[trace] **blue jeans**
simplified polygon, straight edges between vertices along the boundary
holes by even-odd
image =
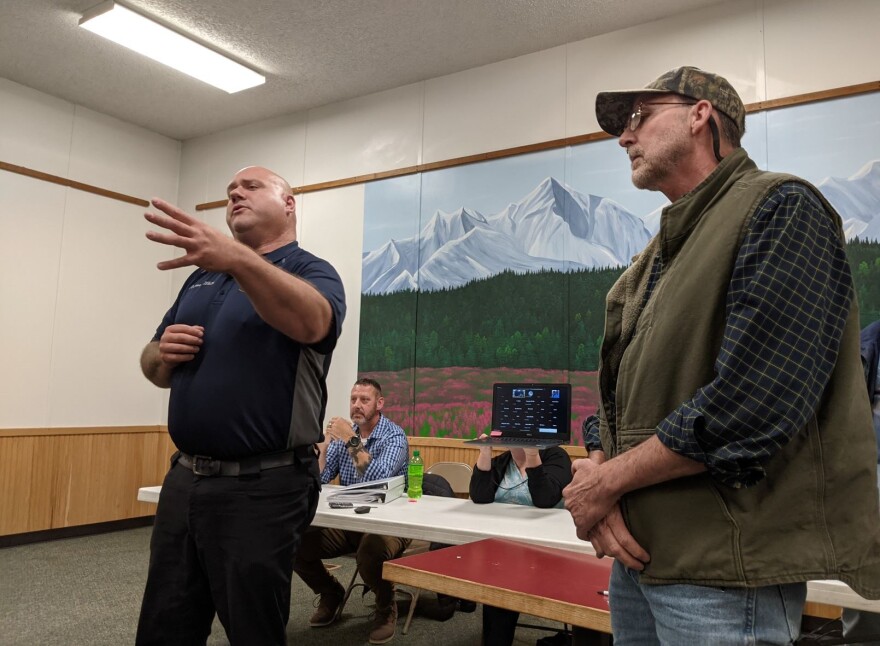
[[[681,584],[661,585],[639,584],[639,573],[615,562],[612,568],[609,599],[614,646],[707,646],[791,645],[799,635],[806,594],[806,583],[801,583],[750,588],[724,588]]]

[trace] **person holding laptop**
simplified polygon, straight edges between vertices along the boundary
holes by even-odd
[[[533,506],[543,508],[562,507],[562,489],[572,481],[571,461],[566,451],[559,447],[551,447],[544,449],[530,448],[512,448],[493,457],[491,446],[485,445],[480,447],[479,456],[472,474],[469,490],[471,499],[478,505],[495,502]],[[512,642],[520,613],[483,604],[482,622],[483,642],[485,646],[509,646]]]

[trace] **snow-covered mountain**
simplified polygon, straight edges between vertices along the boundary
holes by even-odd
[[[498,213],[487,217],[471,209],[462,208],[450,213],[437,211],[415,239],[393,240],[363,256],[362,293],[380,294],[416,288],[427,291],[460,286],[470,281],[495,275],[506,270],[522,273],[551,269],[563,271],[626,265],[651,237],[641,220],[610,199],[579,193],[563,185],[553,178],[547,178],[519,202],[510,204]]]
[[[523,273],[549,269],[562,271],[627,265],[658,230],[662,206],[640,219],[609,198],[576,192],[549,176],[522,199],[489,216],[465,207],[449,213],[437,210],[417,237],[391,241],[363,256],[362,293],[380,294],[412,289],[427,291],[455,287],[508,270]],[[880,160],[871,161],[849,179],[827,178],[817,186],[842,216],[846,238],[880,240]]]
[[[816,185],[826,198],[838,211],[843,221],[844,231],[848,240],[857,236],[863,240],[880,240],[880,160],[875,160],[868,163],[849,179],[828,178]]]

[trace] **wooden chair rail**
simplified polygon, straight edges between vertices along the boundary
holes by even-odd
[[[294,194],[302,194],[435,170],[581,144],[610,138],[605,132],[590,133],[443,160],[334,180],[293,187]],[[865,83],[747,104],[746,112],[753,113],[872,92],[880,90],[880,80]],[[0,170],[14,173],[144,207],[149,207],[149,200],[128,195],[70,179],[6,162],[0,161]],[[201,211],[224,207],[228,201],[224,199],[197,204],[194,210]]]

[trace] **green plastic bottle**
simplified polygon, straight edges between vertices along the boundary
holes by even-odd
[[[414,500],[418,499],[422,497],[422,487],[424,467],[423,462],[418,450],[414,450],[412,457],[409,462],[408,467],[408,495],[409,499]]]

